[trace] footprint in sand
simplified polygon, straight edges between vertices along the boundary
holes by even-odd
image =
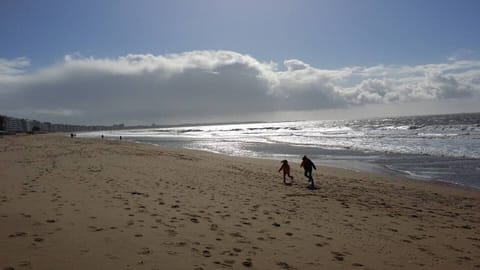
[[[331,252],[333,256],[334,254],[334,259],[338,261],[344,261],[344,254],[343,254],[339,252],[331,251],[333,252]]]
[[[190,221],[194,223],[199,223],[199,220],[196,218],[191,218]]]
[[[241,233],[237,232],[233,233],[230,233],[230,236],[235,237],[243,237]]]
[[[142,248],[139,252],[138,250],[137,254],[142,255],[147,255],[152,253],[150,249],[147,247]]]
[[[165,231],[169,234],[169,236],[173,237],[177,235],[178,234],[177,231],[173,230],[174,229],[170,229]]]
[[[293,267],[288,264],[289,263],[283,262],[278,262],[277,265],[278,266],[283,269],[291,270],[295,269],[297,269]]]
[[[221,255],[234,256],[238,256],[237,254],[230,251],[231,250],[227,250],[225,251],[224,251],[220,253]]]
[[[250,260],[252,259],[247,258],[246,260],[242,262],[242,265],[246,267],[252,267],[253,265],[252,261]]]
[[[235,263],[235,260],[226,259],[228,260],[224,260],[224,264],[231,266]]]
[[[218,225],[216,224],[211,224],[210,227],[211,232],[212,231],[216,231],[218,229]]]
[[[35,242],[42,242],[45,240],[43,238],[37,237],[33,239]]]
[[[27,233],[23,232],[15,232],[14,234],[11,234],[7,237],[11,238],[16,237],[22,237],[27,235]]]
[[[205,249],[202,253],[203,256],[206,257],[211,257],[211,255],[210,251],[206,250]]]
[[[31,268],[31,262],[29,261],[22,261],[17,264],[21,267]]]

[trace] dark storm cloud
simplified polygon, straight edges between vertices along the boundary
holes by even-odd
[[[480,87],[474,83],[480,79],[480,63],[472,61],[452,61],[446,64],[411,66],[348,67],[336,70],[321,70],[295,59],[285,61],[280,68],[274,63],[261,62],[250,56],[228,51],[193,51],[180,54],[164,55],[129,55],[114,59],[74,58],[67,55],[62,63],[31,73],[23,72],[30,62],[25,58],[10,60],[0,59],[0,107],[3,113],[66,122],[83,120],[83,122],[114,121],[151,121],[162,119],[189,117],[206,118],[216,115],[227,114],[237,115],[278,111],[315,110],[365,104],[472,97],[478,97]]]

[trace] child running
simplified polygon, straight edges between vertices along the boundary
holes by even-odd
[[[287,175],[292,181],[293,179],[293,178],[290,174],[290,167],[287,160],[283,160],[281,161],[282,165],[278,171],[280,171],[279,172],[283,170],[283,182],[286,186],[287,185],[286,178]]]
[[[312,175],[312,168],[316,170],[316,166],[315,165],[307,156],[303,156],[301,165],[300,166],[304,168],[304,175],[308,178],[308,182],[310,182],[310,185],[306,188],[312,189],[316,189],[314,183],[314,181]]]

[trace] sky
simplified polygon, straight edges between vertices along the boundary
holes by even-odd
[[[161,1],[93,0],[75,1],[41,1],[1,0],[0,5],[0,114],[45,121],[78,124],[104,124],[121,123],[132,124],[235,121],[357,118],[396,115],[472,112],[480,111],[480,1],[411,0],[395,1],[372,0],[264,1],[193,0]]]

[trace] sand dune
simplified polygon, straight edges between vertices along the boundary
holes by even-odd
[[[163,148],[120,141],[69,138],[57,135],[7,136],[0,139],[0,269],[280,269],[480,269],[480,192],[398,178],[378,176],[321,166],[314,174],[319,189],[311,191],[305,188],[307,184],[297,163],[291,162],[294,183],[290,186],[283,185],[278,161],[237,158],[195,151]]]

